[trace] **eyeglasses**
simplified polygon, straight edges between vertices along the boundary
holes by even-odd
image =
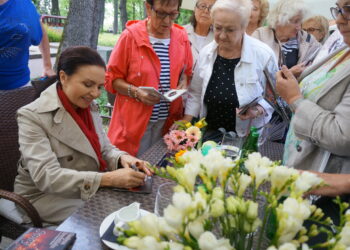
[[[152,11],[154,11],[156,15],[156,17],[160,18],[161,19],[165,19],[168,15],[170,19],[173,20],[177,19],[179,15],[179,12],[178,11],[170,13],[164,12],[159,11],[154,9],[153,5],[152,7]]]
[[[305,29],[302,29],[308,33],[318,31],[319,31],[320,33],[321,29],[313,28],[309,28]]]
[[[198,9],[203,11],[207,9],[208,11],[209,13],[213,5],[209,5],[203,4],[205,3],[199,4],[197,2],[196,6]]]
[[[341,8],[339,7],[334,7],[330,8],[331,13],[333,18],[336,19],[337,19],[337,18],[339,14],[340,13],[345,20],[350,20],[350,5],[346,5]]]

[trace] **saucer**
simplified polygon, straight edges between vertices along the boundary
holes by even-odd
[[[110,227],[111,223],[114,223],[114,219],[116,215],[119,210],[108,215],[103,221],[100,226],[99,233],[101,239],[102,237],[108,228]],[[127,247],[122,245],[120,245],[117,243],[111,242],[106,240],[102,240],[103,243],[110,248],[116,250],[131,250]],[[142,217],[150,213],[150,212],[147,211],[143,209],[140,209],[140,217]]]

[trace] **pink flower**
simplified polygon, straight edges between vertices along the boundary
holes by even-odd
[[[187,137],[188,141],[189,141],[194,144],[196,144],[199,140],[200,139],[196,136],[191,135]]]
[[[172,140],[175,144],[179,144],[184,140],[186,139],[186,135],[184,131],[178,130],[173,130],[170,132],[170,136]]]

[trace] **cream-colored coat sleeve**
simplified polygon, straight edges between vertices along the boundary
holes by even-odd
[[[22,155],[20,164],[24,167],[18,171],[26,172],[31,176],[21,178],[21,174],[17,180],[19,186],[25,186],[30,187],[31,181],[36,187],[32,186],[33,190],[38,188],[42,193],[52,194],[56,194],[63,197],[70,198],[81,198],[83,201],[89,199],[99,189],[102,174],[95,171],[83,171],[75,169],[70,163],[70,159],[78,158],[81,154],[76,153],[68,147],[62,146],[61,151],[55,153],[51,147],[53,142],[48,134],[42,127],[40,123],[41,122],[36,113],[23,108],[19,110],[17,118],[19,129],[19,138],[20,150]],[[94,163],[88,156],[86,159],[82,159],[79,161],[86,161],[86,165]],[[30,195],[30,190],[19,190],[21,193]],[[60,163],[58,158],[60,155]]]
[[[298,106],[297,112],[294,114],[293,123],[295,133],[299,138],[310,141],[319,147],[327,150],[334,154],[341,156],[350,156],[350,86],[349,84],[341,100],[334,110],[327,110],[315,103],[308,100],[303,100]]]

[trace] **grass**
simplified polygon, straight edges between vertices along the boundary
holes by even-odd
[[[114,47],[120,35],[121,34],[117,34],[101,32],[99,35],[98,44],[99,46],[103,46]]]
[[[121,34],[117,34],[102,32],[100,33],[99,34],[98,45],[101,46],[114,47],[120,35]],[[56,29],[49,27],[45,26],[46,31],[48,35],[49,41],[50,42],[60,42],[62,38],[63,29]]]
[[[60,42],[62,38],[63,28],[61,29],[56,29],[49,27],[45,25],[44,26],[46,31],[49,39],[49,42]]]

